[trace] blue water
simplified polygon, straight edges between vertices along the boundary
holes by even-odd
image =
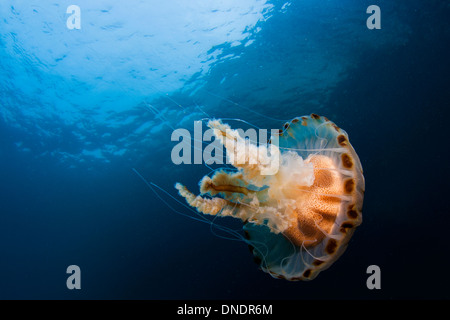
[[[447,241],[450,208],[447,201],[449,171],[446,129],[450,103],[449,76],[449,1],[312,1],[233,0],[229,1],[94,1],[0,1],[0,299],[244,299],[352,299],[449,298],[449,248]],[[286,120],[313,112],[327,117],[346,130],[363,164],[366,186],[362,225],[357,229],[343,257],[311,282],[290,282],[274,279],[257,269],[245,243],[224,239],[207,225],[181,215],[193,213],[163,193],[154,194],[132,169],[176,197],[174,182],[181,182],[197,193],[197,183],[210,169],[204,165],[174,165],[171,160],[171,133],[178,127],[192,131],[194,121],[204,118],[238,118],[262,128],[281,128]],[[66,289],[66,267],[73,264],[81,267],[81,290]],[[373,264],[381,267],[381,290],[366,289],[366,268]],[[73,3],[81,8],[81,30],[66,28],[66,8]],[[366,8],[373,3],[381,8],[381,30],[368,30]],[[223,224],[238,230],[240,223],[223,218]]]

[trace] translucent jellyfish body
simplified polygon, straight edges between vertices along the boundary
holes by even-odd
[[[276,137],[272,136],[271,141],[278,140],[277,144],[262,145],[250,144],[235,130],[218,120],[209,121],[208,126],[213,129],[215,136],[225,147],[230,162],[237,170],[233,172],[218,170],[212,177],[206,176],[200,181],[200,195],[196,196],[179,183],[175,184],[179,194],[186,199],[187,203],[203,214],[222,216],[230,216],[240,219],[244,222],[244,234],[256,261],[264,271],[275,277],[290,280],[311,280],[337,260],[344,251],[355,229],[362,221],[362,209],[364,190],[364,179],[359,158],[350,143],[346,132],[324,117],[313,114],[309,116],[295,118],[286,124]]]

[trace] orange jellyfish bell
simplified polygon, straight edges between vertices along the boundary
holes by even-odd
[[[346,132],[324,117],[313,114],[311,116],[296,118],[284,125],[284,131],[280,131],[279,135],[271,137],[272,144],[259,146],[247,143],[235,130],[218,120],[212,120],[207,125],[213,129],[216,138],[225,146],[230,163],[237,168],[237,172],[218,171],[212,177],[206,176],[200,182],[200,196],[196,196],[179,183],[175,184],[179,194],[185,198],[188,204],[204,214],[235,217],[243,220],[245,236],[256,261],[264,271],[275,277],[290,280],[312,280],[323,270],[329,267],[344,252],[355,229],[362,221],[362,209],[364,190],[364,179],[359,158],[350,143]]]

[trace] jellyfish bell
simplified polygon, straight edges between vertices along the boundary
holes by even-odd
[[[313,114],[309,116],[296,118],[285,124],[284,129],[276,136],[272,136],[270,141],[277,140],[276,146],[270,143],[271,153],[267,153],[267,147],[263,145],[255,145],[247,146],[238,132],[219,120],[209,121],[208,126],[214,130],[215,137],[225,146],[230,162],[237,170],[233,172],[222,170],[216,171],[212,177],[206,176],[200,181],[200,195],[196,196],[181,184],[177,183],[175,187],[188,204],[202,214],[218,216],[230,216],[244,221],[244,233],[255,260],[264,271],[275,277],[290,280],[312,280],[322,271],[329,267],[344,252],[355,229],[362,221],[362,207],[364,191],[364,180],[361,164],[357,155],[350,143],[346,132],[324,117]],[[268,165],[272,168],[275,161],[278,169],[267,174]]]

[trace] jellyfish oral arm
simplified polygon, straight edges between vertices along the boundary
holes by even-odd
[[[273,175],[277,173],[280,165],[280,151],[276,144],[272,143],[267,146],[263,145],[258,146],[250,141],[246,140],[240,136],[238,131],[231,129],[229,125],[225,124],[218,120],[213,120],[208,122],[208,126],[212,129],[216,138],[225,146],[230,164],[237,168],[242,168],[249,178],[264,178],[264,176]],[[258,180],[259,185],[262,185],[262,179]]]
[[[295,224],[297,215],[296,210],[301,201],[298,188],[311,186],[314,181],[314,171],[312,163],[307,163],[296,152],[288,151],[281,154],[277,146],[272,145],[270,155],[267,151],[268,147],[255,145],[244,140],[236,130],[232,130],[229,126],[215,119],[207,124],[213,129],[217,138],[225,147],[232,164],[238,169],[238,173],[229,173],[219,170],[212,178],[204,177],[200,183],[200,188],[202,195],[208,195],[213,198],[196,196],[181,184],[176,184],[176,188],[181,196],[185,198],[188,204],[204,214],[224,216],[230,216],[258,225],[266,225],[274,233],[282,232]],[[277,166],[275,174],[265,175],[265,169]]]
[[[227,201],[218,197],[210,199],[199,196],[196,196],[192,193],[184,186],[179,183],[176,183],[175,187],[178,191],[181,196],[185,198],[188,204],[192,207],[196,208],[199,212],[204,214],[215,215],[219,213],[222,209],[226,207]]]
[[[196,208],[198,212],[209,215],[225,217],[227,216],[237,218],[244,222],[248,222],[257,225],[266,225],[273,233],[277,234],[289,228],[294,222],[294,218],[292,214],[283,214],[284,209],[283,206],[273,207],[267,206],[260,206],[258,199],[255,194],[250,204],[240,203],[236,203],[217,197],[211,198],[211,199],[201,196],[197,196],[192,193],[184,186],[178,183],[175,186],[181,196],[185,198],[188,204],[192,207]]]

